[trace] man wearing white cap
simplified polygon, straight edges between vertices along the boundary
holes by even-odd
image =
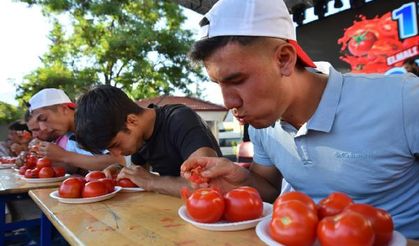
[[[95,155],[79,147],[74,135],[75,126],[74,122],[75,108],[76,106],[62,90],[53,88],[46,88],[37,93],[30,99],[29,103],[30,119],[31,125],[37,123],[39,131],[47,132],[51,136],[58,137],[54,144],[45,141],[41,142],[39,150],[40,154],[48,157],[51,161],[63,163],[73,166],[73,168],[67,167],[68,171],[75,172],[74,167],[90,170],[100,170],[106,168],[108,165],[116,163],[124,163],[123,157],[110,155]]]
[[[200,163],[206,165],[203,176],[210,178],[209,185],[220,184],[226,190],[234,186],[249,185],[256,187],[266,201],[273,201],[279,193],[282,175],[295,190],[304,192],[317,201],[336,191],[344,192],[357,202],[370,204],[385,209],[392,215],[396,229],[409,238],[419,238],[419,79],[412,75],[391,76],[342,74],[331,67],[328,75],[316,73],[306,68],[315,66],[309,57],[297,43],[293,24],[283,0],[219,0],[200,22],[201,28],[200,40],[194,44],[189,56],[195,61],[203,62],[211,80],[220,85],[226,107],[233,110],[235,117],[242,123],[250,123],[249,134],[254,146],[254,162],[248,171],[225,159],[217,158],[201,158],[184,161],[181,171],[185,177],[189,177],[191,168]]]

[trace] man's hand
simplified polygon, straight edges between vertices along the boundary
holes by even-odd
[[[120,171],[121,171],[122,167],[120,164],[112,164],[103,170],[104,174],[105,172],[106,177],[112,179],[116,178]]]
[[[142,167],[140,166],[132,166],[128,167],[124,167],[118,175],[117,180],[121,179],[122,178],[128,178],[138,186],[148,191],[152,190],[152,187],[154,180],[159,178],[159,176],[153,174],[148,171]]]
[[[228,191],[238,186],[247,185],[249,174],[248,170],[235,164],[229,160],[225,158],[211,157],[200,157],[198,158],[191,158],[187,160],[182,164],[181,169],[181,176],[182,176],[189,180],[191,176],[191,172],[195,167],[201,166],[202,170],[201,174],[203,178],[208,178],[208,182],[197,185],[198,184],[191,183],[192,187],[196,188],[201,187],[214,187],[218,189],[223,193]]]
[[[43,141],[39,143],[39,145],[38,154],[42,156],[42,157],[46,157],[52,161],[53,162],[64,162],[64,159],[67,153],[67,151],[56,144],[48,142]]]

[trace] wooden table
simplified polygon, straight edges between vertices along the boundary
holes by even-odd
[[[199,229],[184,221],[178,216],[177,211],[183,203],[181,199],[151,192],[119,193],[111,199],[101,202],[86,204],[63,204],[49,197],[50,193],[56,189],[43,189],[41,190],[31,190],[29,194],[56,228],[69,243],[73,245],[196,245],[265,245],[258,238],[254,229],[231,232],[218,232]]]
[[[49,197],[50,193],[56,189],[43,189],[41,190],[31,190],[29,194],[42,210],[45,215],[68,242],[73,245],[200,245],[249,245],[256,246],[265,244],[257,238],[254,229],[232,232],[218,232],[199,229],[181,219],[177,213],[178,209],[183,203],[181,199],[149,192],[125,193],[119,193],[112,199],[100,202],[87,204],[63,204]],[[419,246],[419,241],[409,240],[407,246]]]
[[[25,220],[12,223],[5,223],[5,206],[6,202],[12,200],[21,199],[27,197],[27,192],[31,189],[58,187],[61,182],[47,183],[39,183],[35,184],[26,182],[19,176],[17,172],[10,168],[8,169],[0,169],[0,245],[4,245],[4,238],[5,232],[21,228],[29,227],[39,225],[40,221],[39,219],[29,220]]]

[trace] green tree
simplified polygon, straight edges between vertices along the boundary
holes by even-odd
[[[35,92],[47,87],[57,87],[63,89],[73,97],[94,85],[101,83],[113,85],[121,88],[135,98],[142,98],[164,94],[169,94],[176,89],[183,91],[188,95],[193,94],[187,86],[195,80],[204,79],[201,69],[190,64],[186,56],[190,46],[193,41],[191,32],[180,27],[186,18],[179,5],[171,1],[135,0],[20,0],[31,5],[38,5],[42,7],[44,15],[48,16],[52,21],[53,27],[49,35],[51,42],[49,51],[41,57],[43,66],[26,76],[24,83],[18,86],[17,97],[21,103],[28,100]],[[65,25],[63,15],[67,16],[70,21],[71,25]],[[71,30],[64,30],[69,26]]]
[[[10,104],[0,101],[0,125],[6,124],[10,123],[14,121],[22,118],[24,111],[20,110],[16,107]]]

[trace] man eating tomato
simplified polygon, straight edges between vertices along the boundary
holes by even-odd
[[[147,190],[180,197],[181,188],[188,185],[187,181],[180,176],[180,166],[187,158],[204,156],[211,157],[221,156],[221,152],[214,137],[205,122],[191,109],[183,105],[168,105],[160,107],[152,105],[147,108],[141,107],[134,102],[120,89],[110,86],[98,86],[80,97],[77,104],[76,119],[76,138],[86,148],[93,152],[99,152],[106,148],[116,155],[132,155],[133,163],[138,165],[123,168],[118,175],[117,179],[128,178],[137,185]],[[153,171],[160,175],[152,174],[145,166],[150,165]]]
[[[53,88],[46,88],[33,95],[29,102],[29,111],[26,117],[29,126],[35,131],[35,135],[42,140],[38,144],[38,154],[47,158],[56,164],[64,166],[69,173],[74,173],[79,172],[84,173],[84,170],[101,170],[114,163],[124,163],[124,159],[122,156],[104,155],[95,155],[79,147],[74,134],[74,115],[76,106],[62,90]],[[49,142],[54,138],[54,142]]]
[[[390,76],[342,74],[331,67],[328,75],[312,72],[313,62],[297,43],[293,23],[283,0],[219,0],[200,22],[201,27],[200,40],[195,43],[191,50],[190,56],[194,61],[203,63],[211,80],[220,85],[226,107],[233,110],[237,119],[243,124],[250,123],[249,134],[254,147],[254,162],[248,170],[235,165],[227,159],[215,158],[197,158],[188,160],[181,166],[182,175],[188,178],[195,166],[202,166],[201,175],[209,180],[201,186],[216,186],[226,190],[236,186],[247,185],[255,187],[266,201],[272,201],[278,196],[282,177],[296,190],[305,193],[317,201],[336,191],[347,193],[355,202],[369,204],[386,210],[392,215],[396,229],[409,238],[419,238],[419,79],[411,74]]]

